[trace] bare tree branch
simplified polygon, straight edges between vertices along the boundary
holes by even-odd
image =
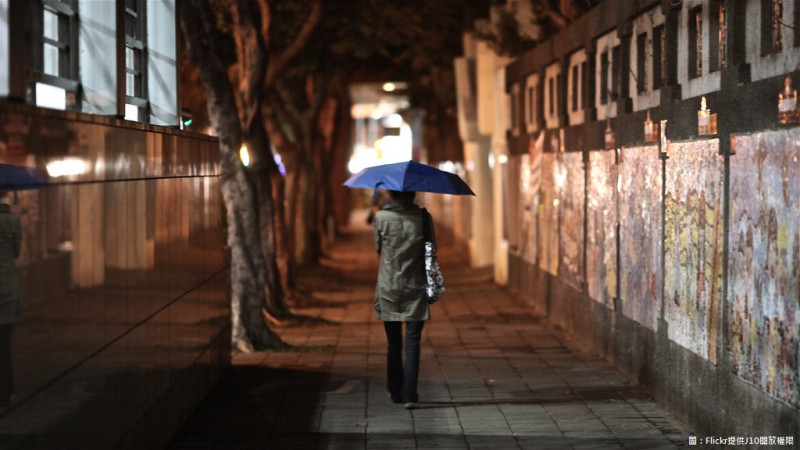
[[[280,119],[289,123],[290,123],[292,129],[295,130],[301,129],[301,124],[303,120],[303,112],[299,110],[288,89],[283,88],[282,84],[280,84],[273,89],[274,95],[280,100],[270,102],[274,113]]]
[[[286,49],[271,60],[265,77],[264,86],[268,89],[272,88],[278,77],[288,64],[290,60],[300,52],[309,39],[314,29],[320,20],[322,11],[322,7],[321,0],[314,0],[312,6],[309,16],[293,42]]]
[[[218,56],[220,52],[217,43],[221,40],[215,24],[214,14],[205,1],[190,0],[188,4],[181,8],[184,17],[181,23],[183,32],[186,37],[186,43],[190,62],[196,67],[201,68],[205,72],[212,71],[218,73],[225,73],[225,66]]]
[[[255,116],[260,103],[263,86],[261,82],[266,68],[265,44],[260,32],[256,30],[256,25],[253,21],[254,14],[252,2],[248,0],[237,0],[231,3],[231,11],[234,24],[234,38],[236,45],[238,61],[240,72],[239,94],[241,103],[240,118],[243,132],[247,133]]]
[[[260,11],[261,21],[261,29],[260,33],[265,46],[266,47],[270,46],[270,41],[269,32],[271,24],[271,12],[268,0],[258,0],[258,7]]]

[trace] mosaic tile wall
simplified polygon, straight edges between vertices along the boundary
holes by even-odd
[[[561,158],[557,160],[555,178],[558,198],[559,232],[559,262],[558,273],[561,280],[578,290],[582,289],[584,264],[584,218],[585,178],[583,158],[583,154],[579,152],[569,152],[561,154]]]
[[[594,151],[589,153],[589,162],[587,218],[586,270],[588,294],[591,298],[613,309],[613,299],[616,295],[617,283],[617,173],[616,160],[614,151]]]
[[[662,178],[661,170],[662,164],[656,146],[625,148],[622,153],[622,160],[619,166],[621,176],[620,195],[620,296],[624,315],[655,331],[662,300],[661,243],[662,229],[661,206]]]
[[[734,373],[776,397],[795,406],[800,406],[800,305],[800,168],[799,129],[791,129],[735,137],[735,153],[730,160],[730,212],[728,302],[731,335],[731,352]]]
[[[557,164],[556,155],[552,153],[543,153],[541,157],[541,178],[539,200],[539,207],[537,213],[539,264],[540,269],[552,275],[558,275],[559,265],[559,249],[558,245],[559,239],[559,217],[558,206],[559,202],[557,186],[555,179]]]
[[[666,195],[664,201],[664,308],[670,339],[716,364],[717,358],[716,349],[720,331],[720,307],[723,277],[723,240],[724,226],[722,214],[724,159],[719,154],[719,141],[715,140],[672,144],[669,158],[666,162]]]

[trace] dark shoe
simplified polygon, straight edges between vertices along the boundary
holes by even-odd
[[[396,397],[391,394],[392,393],[387,393],[387,396],[390,398],[393,403],[397,404],[402,403],[402,402],[399,397]]]
[[[405,409],[409,410],[418,408],[420,406],[415,402],[405,402],[404,405]]]

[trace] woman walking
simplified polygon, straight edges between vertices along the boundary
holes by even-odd
[[[425,227],[427,221],[428,239],[435,244],[432,220],[429,213],[414,203],[415,192],[389,191],[390,200],[374,216],[374,233],[377,250],[380,257],[379,270],[374,305],[377,319],[383,320],[387,339],[387,387],[393,403],[403,403],[408,410],[414,408],[419,399],[417,391],[421,335],[424,324],[430,317],[429,306],[425,290],[426,283],[424,253]],[[403,345],[405,340],[405,360],[403,362]],[[403,326],[405,322],[405,339],[403,337]]]

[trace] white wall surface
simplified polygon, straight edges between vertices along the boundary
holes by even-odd
[[[494,165],[492,177],[493,210],[494,250],[494,279],[497,284],[504,285],[508,284],[508,246],[502,232],[504,226],[502,188],[502,167],[499,163]],[[507,157],[508,150],[506,134],[509,124],[510,99],[505,90],[505,67],[496,70],[494,76],[494,131],[492,135],[492,152],[495,161],[500,161],[503,156]]]
[[[570,57],[569,69],[567,79],[567,109],[569,120],[569,125],[576,125],[584,123],[585,117],[585,110],[584,99],[582,95],[583,89],[584,76],[583,72],[584,68],[583,63],[587,61],[587,56],[585,48],[573,53]],[[573,90],[574,83],[573,76],[574,78],[573,68],[577,66],[577,91]],[[573,98],[577,95],[577,110],[573,110]]]
[[[544,102],[544,111],[543,115],[545,120],[545,127],[549,129],[559,128],[561,125],[559,119],[560,98],[559,93],[560,89],[559,84],[561,69],[560,64],[556,63],[547,67],[545,71],[544,92],[543,96]],[[549,109],[552,101],[553,110]],[[551,93],[551,83],[553,88]]]
[[[746,19],[747,23],[746,52],[747,62],[751,64],[751,81],[756,81],[782,74],[795,71],[800,67],[800,47],[794,46],[795,36],[800,30],[795,29],[794,12],[798,5],[798,0],[783,0],[783,14],[782,23],[789,25],[783,27],[783,44],[782,51],[761,56],[761,6],[760,1],[751,1],[747,2]]]
[[[595,93],[595,105],[597,112],[597,120],[603,120],[617,116],[617,102],[611,100],[611,91],[613,80],[613,48],[620,45],[616,29],[597,39],[595,59],[595,82],[596,86]],[[602,68],[601,57],[604,52],[607,52],[609,59],[607,82],[606,86],[601,86],[602,78]],[[601,104],[601,93],[603,89],[608,91],[607,104]]]
[[[537,105],[541,102],[539,85],[540,81],[539,73],[534,73],[526,78],[525,86],[523,92],[525,109],[524,116],[526,132],[530,134],[535,132],[539,129]]]
[[[82,111],[95,114],[112,115],[117,115],[117,109],[116,38],[116,11],[115,3],[111,1],[101,1],[81,0],[78,7],[80,16],[79,45],[80,80],[83,88]]]
[[[465,57],[459,57],[454,60],[455,81],[456,83],[458,126],[461,139],[466,141],[474,139],[477,135],[477,123],[475,117],[476,100],[471,88],[471,84],[469,70],[469,65],[470,61]]]
[[[630,58],[630,71],[638,76],[638,48],[636,38],[643,33],[647,33],[647,38],[645,64],[646,89],[643,93],[638,93],[637,79],[630,76],[629,89],[632,98],[633,110],[638,111],[658,106],[660,103],[660,89],[653,89],[655,75],[653,72],[653,41],[654,37],[653,28],[660,26],[664,24],[664,17],[660,7],[656,7],[634,19],[633,24],[633,39],[630,49],[631,53]]]
[[[147,10],[148,86],[148,90],[152,113],[150,120],[153,124],[170,126],[178,124],[179,107],[178,102],[177,73],[176,5],[174,0],[151,0],[146,2]]]
[[[9,74],[10,70],[9,55],[9,28],[8,24],[9,18],[9,6],[10,0],[0,0],[0,97],[8,96],[10,88],[9,85]]]
[[[714,72],[709,72],[710,65],[709,16],[709,3],[705,0],[686,0],[680,13],[678,33],[678,81],[681,85],[684,99],[695,97],[719,90],[721,86],[721,72],[718,70]],[[689,36],[689,29],[688,25],[689,11],[702,4],[702,76],[690,79],[688,66],[689,60],[688,54]]]
[[[481,135],[491,135],[494,129],[494,100],[495,92],[494,79],[497,62],[497,58],[495,53],[485,41],[477,41],[476,46],[477,94],[477,114],[478,130]]]

